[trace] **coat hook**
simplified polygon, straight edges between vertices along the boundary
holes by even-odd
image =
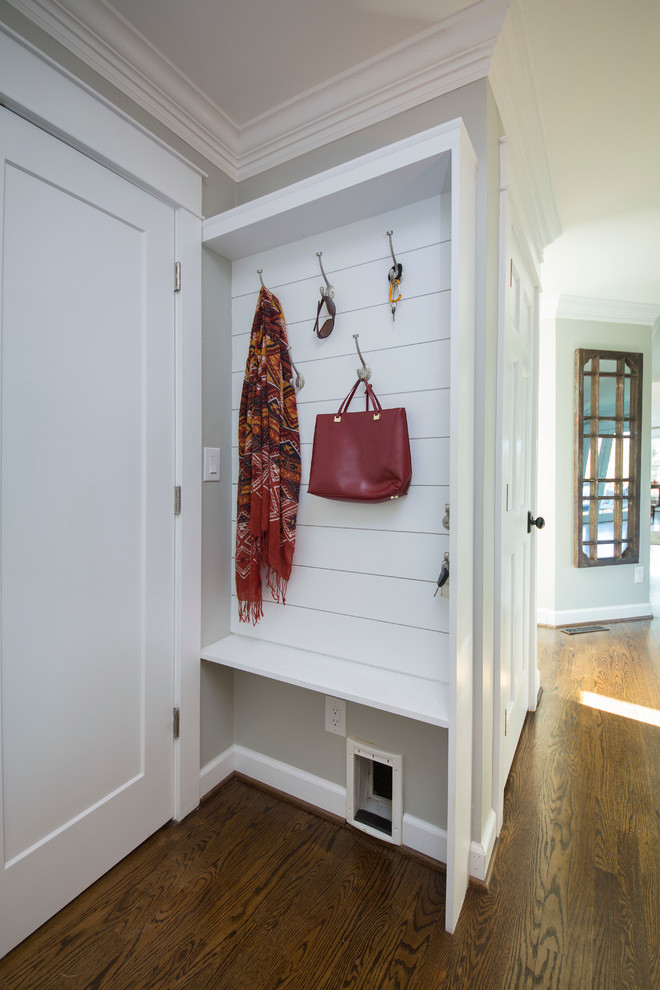
[[[400,282],[403,276],[402,265],[398,263],[393,249],[392,236],[394,231],[390,230],[386,232],[389,242],[390,250],[393,262],[393,266],[388,273],[388,280],[391,282],[395,280]]]
[[[357,373],[358,379],[362,380],[369,381],[372,373],[370,368],[366,365],[358,343],[359,334],[353,334],[353,337],[359,358],[363,367],[357,369]]]
[[[321,287],[320,290],[321,296],[333,299],[335,294],[335,289],[330,283],[324,270],[323,265],[321,260],[322,252],[315,252],[318,259],[322,275],[326,284],[326,288]]]
[[[393,247],[392,238],[393,230],[386,231],[389,242],[390,250],[393,262],[393,266],[388,273],[388,280],[390,284],[389,293],[389,299],[393,322],[396,315],[396,310],[397,304],[402,297],[400,289],[400,284],[403,277],[402,265],[397,262]],[[395,295],[396,291],[400,294]]]
[[[292,357],[292,350],[289,344],[287,348],[291,362],[292,367],[296,377],[291,382],[296,392],[301,391],[304,386],[305,382],[304,376],[300,373],[296,367]]]
[[[394,267],[397,268],[398,264],[394,253],[392,239],[393,231],[389,229],[386,233],[389,240],[389,245]]]
[[[264,283],[262,275],[263,273],[263,269],[257,269],[257,273],[259,276],[262,288],[266,288],[265,284]]]

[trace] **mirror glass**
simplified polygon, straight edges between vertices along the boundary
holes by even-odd
[[[639,558],[639,490],[641,414],[642,354],[578,349],[576,353],[576,430],[574,563],[578,567],[637,562]]]

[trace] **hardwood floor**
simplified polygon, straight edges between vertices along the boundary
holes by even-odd
[[[444,932],[444,874],[424,863],[234,778],[182,824],[167,826],[0,962],[1,990],[93,990],[276,990],[402,989],[509,990],[538,987],[560,990],[657,990],[660,986],[660,727],[608,712],[582,704],[582,691],[660,711],[660,629],[652,622],[613,623],[608,632],[568,636],[557,631],[538,630],[543,693],[538,712],[527,719],[507,787],[504,822],[489,889],[471,888],[454,936]]]

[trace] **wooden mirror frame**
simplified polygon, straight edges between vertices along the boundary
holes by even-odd
[[[637,563],[639,559],[640,497],[639,484],[641,457],[642,397],[643,354],[591,349],[576,349],[574,507],[574,566],[579,567],[606,566]],[[614,406],[603,409],[600,402],[601,382],[614,379]],[[612,535],[602,539],[602,507],[606,501],[612,504]],[[607,454],[608,468],[614,460],[614,471],[599,477],[600,460],[603,440],[611,441]],[[625,474],[625,443],[628,443],[627,474]],[[585,539],[585,505],[589,507]],[[600,555],[606,548],[612,552],[608,556]],[[590,446],[585,457],[586,443]]]

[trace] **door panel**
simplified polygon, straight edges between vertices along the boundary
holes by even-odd
[[[7,951],[172,816],[172,750],[174,531],[172,496],[174,481],[174,309],[172,291],[174,222],[172,210],[99,165],[6,111],[2,111],[3,184],[1,481],[2,571],[1,705],[3,869],[0,873],[0,950]]]
[[[500,713],[499,794],[502,794],[529,704],[530,670],[537,665],[531,630],[531,535],[527,533],[527,513],[532,507],[534,461],[532,457],[535,391],[534,382],[535,336],[532,281],[523,264],[515,236],[511,233],[511,250],[506,293],[503,349],[502,424],[502,484],[504,488],[501,537],[500,664]]]

